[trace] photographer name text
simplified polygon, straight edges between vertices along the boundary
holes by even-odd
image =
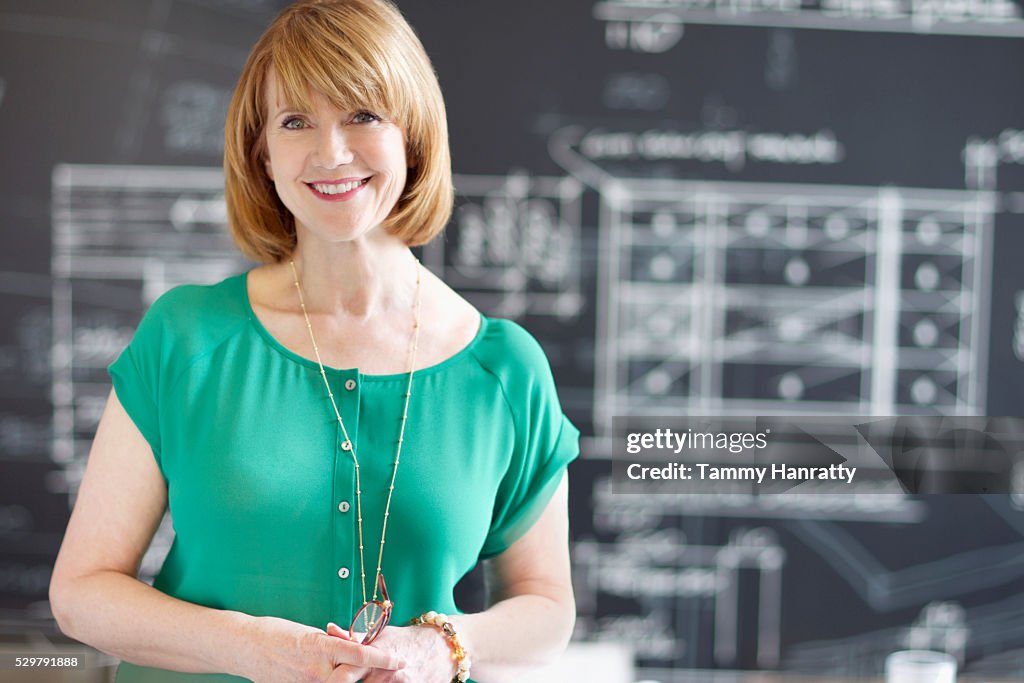
[[[725,466],[708,463],[695,463],[691,464],[675,463],[654,467],[633,463],[626,467],[627,478],[634,480],[686,480],[747,481],[762,483],[766,480],[823,480],[853,482],[857,468],[839,464],[833,464],[827,467],[805,467],[776,464],[768,466]]]

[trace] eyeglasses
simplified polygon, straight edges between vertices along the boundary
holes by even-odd
[[[349,630],[350,635],[360,632],[364,633],[361,643],[369,646],[380,634],[390,621],[393,605],[389,598],[383,574],[379,574],[377,580],[377,588],[381,595],[382,600],[372,600],[364,604],[362,608],[356,613]]]

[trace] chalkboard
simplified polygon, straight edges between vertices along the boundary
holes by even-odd
[[[541,341],[552,363],[564,409],[584,433],[583,457],[571,467],[574,578],[579,609],[576,639],[630,643],[636,650],[639,676],[668,683],[699,671],[761,668],[861,676],[879,673],[886,652],[905,647],[945,649],[976,675],[1024,676],[1024,497],[1012,496],[901,496],[868,506],[816,495],[785,506],[666,496],[616,496],[609,489],[611,419],[622,415],[1014,415],[1024,399],[1024,117],[1024,17],[1014,0],[526,0],[506,2],[399,1],[434,61],[447,100],[458,203],[446,235],[422,250],[422,259],[487,314],[517,319]],[[226,103],[249,48],[283,3],[269,0],[54,0],[0,4],[0,231],[0,474],[0,621],[46,625],[48,578],[109,383],[104,368],[125,345],[148,302],[176,283],[214,281],[247,267],[227,240],[219,163]],[[171,538],[164,527],[143,569],[151,575]],[[477,602],[478,585],[470,583],[465,605]]]

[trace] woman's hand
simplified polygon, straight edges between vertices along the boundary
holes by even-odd
[[[375,645],[365,646],[348,638],[348,634],[332,624],[333,632],[330,637],[325,631],[275,617],[258,617],[253,619],[251,629],[250,648],[245,654],[249,660],[242,665],[243,675],[258,683],[353,683],[360,680],[394,680],[368,678],[376,670],[391,675],[406,665],[402,657]]]
[[[405,661],[407,666],[400,670],[376,668],[363,679],[364,683],[450,683],[457,670],[447,642],[437,629],[422,626],[398,627],[388,626],[369,647],[379,649]],[[348,638],[348,633],[333,624],[328,624],[327,634],[340,638]]]

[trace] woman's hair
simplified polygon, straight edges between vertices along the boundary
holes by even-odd
[[[265,169],[266,147],[264,132],[268,111],[265,87],[271,68],[284,101],[311,111],[314,92],[322,95],[341,111],[369,110],[400,126],[405,135],[408,170],[407,183],[383,227],[412,247],[425,244],[441,231],[452,213],[453,193],[445,107],[436,75],[420,41],[397,9],[388,0],[305,0],[288,7],[273,21],[251,52],[236,87],[227,116],[224,161],[226,203],[230,228],[236,244],[247,257],[264,262],[279,261],[292,253],[296,243],[294,218],[279,198]]]

